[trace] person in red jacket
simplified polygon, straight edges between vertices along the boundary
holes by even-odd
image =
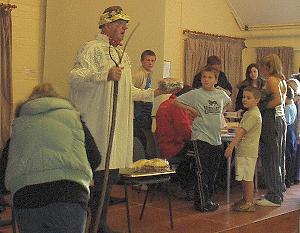
[[[181,187],[183,189],[188,193],[193,187],[194,180],[191,169],[190,164],[190,160],[187,155],[187,151],[193,148],[190,142],[192,129],[192,124],[193,118],[188,110],[179,107],[174,105],[173,103],[177,96],[179,96],[193,89],[189,86],[183,86],[185,87],[175,94],[172,94],[168,99],[161,103],[157,111],[156,116],[156,129],[155,134],[159,146],[160,152],[161,157],[167,159],[171,165],[173,163],[179,164],[176,169],[176,173]]]

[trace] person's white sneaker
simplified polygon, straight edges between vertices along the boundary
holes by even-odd
[[[269,207],[278,207],[282,205],[280,204],[274,203],[270,201],[265,198],[260,199],[256,200],[256,204],[260,206]]]

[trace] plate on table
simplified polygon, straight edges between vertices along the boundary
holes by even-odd
[[[119,170],[120,174],[121,175],[127,177],[139,177],[152,176],[165,175],[177,173],[175,172],[177,171],[170,169],[162,171],[137,171],[131,168],[124,168]]]

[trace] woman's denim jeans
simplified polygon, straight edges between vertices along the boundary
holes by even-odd
[[[20,233],[84,233],[87,219],[87,212],[80,204],[74,203],[64,203],[60,202],[58,203],[53,203],[46,206],[40,208],[24,209],[15,209],[15,216],[18,227]]]

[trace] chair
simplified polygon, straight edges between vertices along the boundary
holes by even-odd
[[[147,149],[146,147],[147,153],[147,157],[148,159],[157,158],[162,158],[161,154],[160,153],[159,146],[155,135],[152,131],[148,130],[145,130],[144,133],[146,137],[147,143]],[[179,158],[176,157],[169,160],[168,160],[170,167],[172,170],[176,170],[177,167],[183,159]]]
[[[141,211],[139,219],[142,220],[142,219],[148,198],[149,193],[152,186],[155,186],[159,184],[166,183],[167,185],[167,194],[169,205],[169,210],[170,226],[172,230],[174,227],[171,200],[169,191],[169,187],[170,173],[160,175],[154,176],[143,176],[139,178],[133,177],[128,177],[121,175],[118,185],[124,185],[124,191],[125,197],[120,199],[119,203],[125,202],[126,206],[127,224],[128,232],[131,233],[131,224],[129,207],[128,198],[128,186],[132,186],[137,185],[137,186],[144,185],[148,185],[147,191],[145,195],[143,206]],[[144,131],[147,139],[147,148],[148,154],[157,155],[154,157],[159,157],[159,152],[154,135],[151,131]],[[146,158],[146,154],[143,145],[137,137],[134,137],[133,142],[133,161],[137,161],[137,160]],[[151,191],[155,191],[152,187]]]
[[[134,137],[133,142],[133,162],[138,161],[136,160],[144,159],[146,158],[146,154],[143,146],[140,140],[136,137]]]
[[[160,175],[143,175],[139,177],[133,177],[135,176],[130,177],[121,175],[120,184],[124,185],[125,198],[124,198],[126,205],[127,222],[128,232],[131,233],[131,226],[130,213],[128,199],[128,193],[127,186],[136,185],[141,185],[145,184],[149,186],[154,185],[165,183],[167,184],[167,193],[168,201],[169,207],[168,205],[170,225],[171,229],[174,229],[173,217],[171,199],[170,195],[169,188],[170,173],[166,172],[168,173],[163,173]],[[150,188],[148,188],[147,192],[146,192],[141,212],[139,218],[141,220],[142,220],[148,197],[150,190]]]
[[[144,136],[145,134],[147,144],[145,157],[148,159],[159,158],[161,158],[161,156],[158,143],[155,134],[150,130],[144,130],[143,128]],[[175,169],[170,162],[170,168],[174,170],[176,170]],[[151,200],[153,199],[153,195],[150,199]]]
[[[146,150],[147,158],[150,159],[154,158],[158,158],[162,157],[160,155],[159,147],[154,133],[150,130],[144,130],[144,135],[145,133],[147,143]]]

